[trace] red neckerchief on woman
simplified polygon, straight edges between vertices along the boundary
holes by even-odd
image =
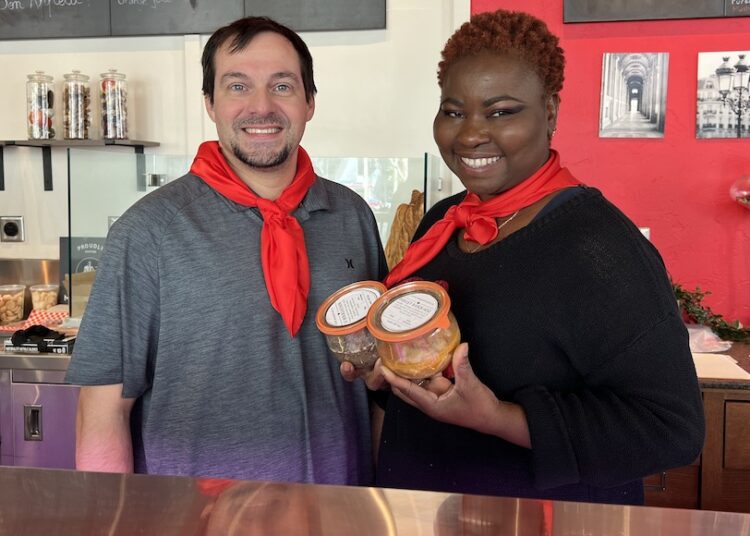
[[[261,258],[265,282],[271,304],[280,314],[290,334],[294,337],[300,328],[306,312],[310,281],[309,264],[302,227],[292,214],[302,201],[316,178],[310,158],[302,147],[298,148],[296,173],[294,179],[277,200],[273,201],[257,196],[236,174],[228,164],[216,141],[202,143],[189,171],[199,177],[220,194],[241,205],[249,207],[258,207],[264,221],[261,233]]]
[[[496,218],[510,215],[519,210],[530,205],[555,191],[580,184],[567,169],[560,167],[558,153],[550,149],[550,156],[546,163],[531,176],[515,186],[483,203],[475,193],[469,191],[462,202],[449,208],[442,219],[433,224],[425,234],[409,246],[401,262],[397,264],[385,279],[385,285],[389,288],[424,266],[442,250],[457,229],[465,228],[464,239],[484,246],[496,239],[498,232]]]

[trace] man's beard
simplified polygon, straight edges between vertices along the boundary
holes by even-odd
[[[280,150],[274,153],[270,153],[261,151],[258,155],[252,155],[244,152],[237,142],[231,144],[235,157],[252,168],[265,169],[277,167],[285,162],[292,152],[292,146],[288,143]],[[288,120],[272,112],[263,117],[252,116],[234,124],[234,128],[238,130],[246,127],[260,125],[266,126],[271,125],[277,125],[281,127],[288,127]]]
[[[285,145],[279,152],[256,156],[253,156],[244,152],[235,142],[231,144],[234,156],[247,165],[253,168],[264,169],[277,167],[285,162],[290,156],[292,149],[289,144]]]

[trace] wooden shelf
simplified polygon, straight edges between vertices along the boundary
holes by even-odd
[[[50,139],[48,140],[10,140],[0,141],[0,145],[10,146],[55,147],[108,146],[112,145],[119,146],[142,147],[152,147],[159,146],[159,143],[150,141],[125,139],[121,140],[99,139],[75,140],[60,140]]]
[[[47,140],[0,140],[0,191],[4,191],[4,147],[22,146],[27,147],[37,147],[42,149],[44,187],[45,191],[53,191],[51,156],[51,148],[86,147],[99,147],[114,146],[133,147],[136,154],[144,154],[144,147],[154,147],[159,146],[159,142],[126,139],[122,140],[97,139],[83,140],[58,140],[51,139]],[[138,178],[139,182],[143,164],[139,160]]]

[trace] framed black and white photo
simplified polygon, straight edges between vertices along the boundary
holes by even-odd
[[[750,90],[749,83],[750,73],[747,62],[750,51],[729,51],[727,52],[711,52],[699,53],[698,60],[696,122],[696,138],[750,138]]]
[[[668,67],[668,53],[604,53],[603,57],[602,70],[599,136],[605,138],[663,138],[665,130]]]

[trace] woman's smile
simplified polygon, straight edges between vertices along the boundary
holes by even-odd
[[[482,170],[499,162],[501,158],[500,156],[480,157],[469,157],[461,156],[460,159],[461,163],[473,170]]]

